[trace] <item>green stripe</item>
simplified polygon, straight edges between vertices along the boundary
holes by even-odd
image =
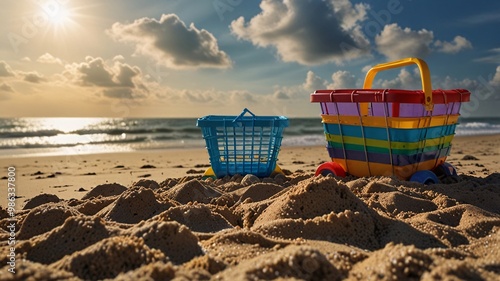
[[[389,142],[386,140],[380,140],[374,139],[353,137],[347,136],[342,137],[339,135],[325,134],[327,142],[337,143],[341,143],[353,145],[365,146],[365,141],[367,146],[374,147],[389,149]],[[421,149],[425,144],[425,147],[429,147],[438,146],[443,143],[450,143],[454,136],[455,135],[449,135],[444,137],[417,141],[415,142],[391,142],[390,144],[391,149],[409,150]]]
[[[429,146],[423,148],[413,149],[392,149],[392,154],[403,155],[411,155],[426,152],[438,151],[442,148],[450,147],[451,143],[452,142],[448,142],[441,145]],[[345,143],[344,144],[336,142],[328,142],[330,147],[339,148],[343,148],[347,150],[365,151],[365,146],[361,145]],[[369,152],[389,154],[389,149],[387,148],[370,146],[366,146],[367,153]]]

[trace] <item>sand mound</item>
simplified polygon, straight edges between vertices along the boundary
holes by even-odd
[[[142,238],[146,244],[148,246],[153,249],[157,249],[162,251],[164,255],[168,257],[171,262],[178,264],[183,263],[203,254],[202,250],[195,235],[186,227],[176,222],[168,222],[148,221],[135,226],[123,234],[127,234]]]
[[[118,196],[111,196],[109,197],[101,197],[95,198],[92,200],[84,200],[77,203],[74,208],[78,210],[80,213],[91,216],[96,214],[104,208],[106,207],[118,199]]]
[[[218,197],[222,194],[220,192],[208,186],[198,180],[192,180],[175,186],[163,193],[165,196],[182,204],[186,204],[190,202],[209,203],[213,198]]]
[[[240,217],[241,224],[238,224],[246,228],[249,228],[253,226],[256,219],[274,202],[279,198],[272,198],[274,199],[269,199],[256,202],[255,203],[243,201],[238,201],[235,205],[231,207],[235,214]]]
[[[29,261],[30,260],[24,260],[16,264],[16,273],[12,274],[4,268],[1,269],[0,276],[0,280],[7,281],[15,281],[38,280],[58,280],[73,281],[77,281],[82,280],[75,277],[72,273],[61,270],[56,271],[42,264]]]
[[[362,193],[371,193],[388,192],[395,191],[396,189],[393,184],[393,183],[392,179],[388,178],[383,178],[381,179],[376,179],[367,183],[362,189]]]
[[[165,261],[166,259],[162,252],[158,250],[151,249],[145,245],[142,239],[134,237],[126,237],[118,236],[116,237],[106,238],[83,250],[75,252],[68,257],[51,265],[55,269],[60,269],[71,272],[76,276],[85,279],[97,280],[98,279],[113,278],[122,272],[126,272],[157,261]]]
[[[234,192],[236,194],[240,196],[240,201],[244,201],[249,198],[253,202],[261,201],[267,199],[280,192],[285,189],[281,186],[276,184],[270,183],[256,183],[246,187],[238,190]]]
[[[143,187],[132,187],[120,195],[118,199],[107,207],[100,211],[97,215],[103,217],[104,219],[117,222],[133,224],[150,218],[164,211],[174,205],[172,202],[158,202],[155,195],[151,189]]]
[[[389,243],[381,250],[375,252],[366,259],[354,265],[349,274],[349,279],[362,280],[366,280],[378,276],[382,280],[419,280],[433,262],[433,259],[422,251],[412,246],[394,245],[393,243]]]
[[[227,264],[217,259],[207,255],[197,257],[193,259],[187,263],[183,265],[183,269],[184,268],[188,270],[192,270],[204,272],[208,273],[208,280],[210,277],[210,275],[214,275],[223,270],[227,267]]]
[[[147,264],[140,267],[134,270],[124,273],[119,274],[114,280],[117,281],[143,280],[153,280],[157,281],[166,280],[171,280],[175,277],[176,273],[176,269],[170,263],[158,262],[154,262],[156,263]]]
[[[99,185],[95,187],[82,197],[82,200],[91,199],[89,198],[97,197],[101,196],[106,197],[110,196],[119,195],[128,189],[124,186],[116,183],[111,183],[113,184],[105,184]]]
[[[494,228],[489,235],[483,238],[472,241],[470,245],[466,248],[463,246],[460,248],[469,253],[471,258],[477,257],[480,259],[473,261],[478,264],[482,264],[485,269],[489,271],[494,271],[500,275],[500,265],[498,255],[498,245],[500,245],[500,227],[494,227]]]
[[[375,230],[374,215],[368,210],[367,206],[350,191],[348,187],[332,178],[328,177],[321,177],[302,182],[279,197],[265,209],[255,221],[252,230],[271,236],[290,239],[302,237],[308,239],[318,239],[341,243],[348,242],[352,245],[371,249],[378,246],[373,234]]]
[[[231,182],[228,182],[218,185],[218,189],[228,193],[243,188],[243,186],[241,183],[237,182],[229,181]]]
[[[469,180],[465,180],[461,183],[446,185],[436,185],[430,187],[434,192],[445,195],[450,198],[461,204],[468,204],[478,206],[487,211],[499,214],[500,212],[500,200],[499,183],[491,183],[492,179],[495,179],[494,175],[484,179],[478,178],[474,178]]]
[[[160,188],[160,186],[157,182],[153,180],[141,179],[140,181],[134,182],[132,186],[140,186],[148,188],[155,190]]]
[[[24,252],[28,260],[45,264],[49,264],[59,260],[65,256],[87,247],[97,242],[114,234],[118,230],[107,227],[104,222],[99,218],[94,218],[81,216],[79,217],[71,217],[66,220],[63,225],[44,235],[39,236],[25,242],[20,247],[20,252]]]
[[[239,261],[249,259],[261,254],[274,251],[290,244],[290,241],[278,240],[255,232],[238,229],[229,230],[221,232],[209,239],[200,242],[208,255],[216,257],[226,264],[229,265],[234,265],[239,263]]]
[[[316,217],[312,219],[280,219],[252,228],[254,231],[279,238],[294,239],[299,238],[328,241],[336,243],[347,243],[351,245],[365,249],[374,249],[378,247],[379,243],[373,235],[375,231],[375,225],[371,217],[363,213],[348,210],[338,213],[331,212],[330,214]]]
[[[346,210],[363,213],[369,216],[369,211],[366,205],[349,190],[349,188],[342,183],[337,182],[334,178],[328,177],[317,177],[300,183],[278,198],[256,219],[255,225],[259,225],[273,220],[289,218],[294,219],[310,219],[327,214],[333,213],[340,213]]]
[[[367,201],[369,206],[386,214],[392,217],[406,218],[422,212],[428,212],[436,210],[437,206],[431,201],[411,196],[398,191],[389,192],[379,193],[373,194]]]
[[[25,218],[23,223],[18,233],[17,238],[21,240],[27,239],[46,232],[51,230],[63,224],[67,218],[81,214],[73,208],[68,206],[64,201],[60,203],[48,203],[37,207],[31,210]]]
[[[494,214],[483,210],[474,206],[465,204],[427,213],[419,214],[407,221],[416,228],[426,233],[431,233],[445,244],[454,247],[459,245],[468,244],[472,240],[490,235],[494,226],[500,226],[500,215]]]
[[[173,207],[158,216],[160,220],[167,221],[176,221],[188,227],[191,231],[200,232],[217,232],[224,229],[233,228],[233,227],[223,216],[216,212],[213,212],[210,208],[205,205],[199,204],[189,204],[187,205]]]
[[[435,248],[424,250],[417,249],[412,245],[406,246],[399,244],[388,243],[383,249],[373,252],[367,259],[355,264],[349,274],[348,279],[353,280],[367,280],[374,276],[378,276],[383,280],[497,280],[500,273],[498,263],[495,263],[493,255],[488,256],[481,250],[482,255],[475,255],[471,253],[448,249]],[[479,249],[483,250],[488,248],[483,241],[480,243]],[[498,242],[498,238],[496,241],[492,239],[493,242]],[[493,252],[489,248],[488,252]]]
[[[490,275],[490,277],[485,279],[474,267],[474,266],[465,261],[455,260],[446,260],[446,262],[438,263],[435,267],[431,267],[431,271],[425,272],[422,276],[422,280],[497,280],[498,275],[490,274],[483,272],[484,275]]]
[[[245,261],[235,266],[225,270],[215,276],[216,279],[227,280],[274,280],[278,278],[282,279],[297,280],[340,280],[341,275],[338,269],[333,266],[322,253],[317,250],[308,247],[294,246],[292,245],[280,250],[269,253],[263,254],[259,256]]]
[[[56,202],[62,201],[56,195],[50,194],[40,194],[28,200],[27,200],[25,206],[24,204],[23,210],[35,208],[35,207],[51,202],[58,203]]]
[[[374,235],[379,242],[379,246],[382,247],[391,242],[396,244],[413,245],[418,248],[422,249],[431,248],[445,248],[446,245],[432,233],[419,231],[419,229],[402,220],[380,216],[376,225],[376,231]]]

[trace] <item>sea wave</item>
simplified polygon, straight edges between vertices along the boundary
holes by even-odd
[[[174,129],[166,128],[157,128],[135,129],[122,128],[112,129],[102,129],[98,128],[96,129],[83,129],[70,132],[71,133],[81,135],[105,134],[110,135],[134,134],[145,134],[166,133],[170,133],[175,131]]]
[[[147,141],[149,139],[146,137],[134,137],[136,138],[118,139],[112,139],[95,141],[77,142],[58,143],[42,142],[8,142],[0,143],[0,149],[19,149],[42,148],[56,148],[73,147],[81,145],[91,145],[114,144],[128,144],[139,143]]]
[[[59,130],[45,130],[27,131],[23,131],[13,130],[11,131],[0,131],[0,138],[14,138],[35,137],[48,137],[55,136],[60,134],[64,134],[65,133]]]
[[[456,135],[483,135],[500,134],[500,124],[489,123],[483,122],[464,122],[459,124],[458,124],[456,128]]]

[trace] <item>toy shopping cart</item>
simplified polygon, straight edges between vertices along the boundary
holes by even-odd
[[[239,116],[224,116],[210,115],[198,119],[197,126],[201,128],[209,155],[211,166],[205,173],[203,177],[222,177],[227,175],[231,176],[237,174],[253,174],[259,177],[266,177],[270,175],[274,172],[282,172],[276,163],[281,144],[283,129],[288,126],[288,119],[283,116],[256,116],[252,112],[245,108]]]
[[[438,177],[456,176],[456,170],[451,164],[444,162],[449,154],[459,114],[461,103],[469,101],[470,97],[469,91],[463,89],[445,90],[432,90],[430,75],[426,62],[416,58],[408,58],[401,60],[378,65],[368,71],[362,89],[317,90],[311,96],[311,102],[321,103],[322,121],[327,142],[327,149],[332,161],[319,165],[315,175],[332,173],[338,176],[344,176],[348,173],[357,176],[394,175],[400,178],[429,184],[439,182]],[[375,89],[371,89],[372,82],[379,71],[411,65],[415,64],[419,67],[423,90]]]

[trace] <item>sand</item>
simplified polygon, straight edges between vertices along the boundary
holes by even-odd
[[[282,148],[278,164],[286,173],[267,178],[235,176],[214,180],[200,178],[208,163],[207,153],[203,150],[177,150],[130,153],[0,159],[0,166],[6,175],[8,166],[16,166],[16,183],[15,274],[9,272],[11,225],[5,195],[1,195],[0,224],[0,280],[428,280],[500,280],[500,136],[455,137],[453,150],[447,161],[457,167],[459,176],[452,181],[428,186],[391,177],[345,178],[314,176],[315,166],[328,159],[325,149],[320,147],[304,147]],[[0,181],[6,194],[7,178]]]

